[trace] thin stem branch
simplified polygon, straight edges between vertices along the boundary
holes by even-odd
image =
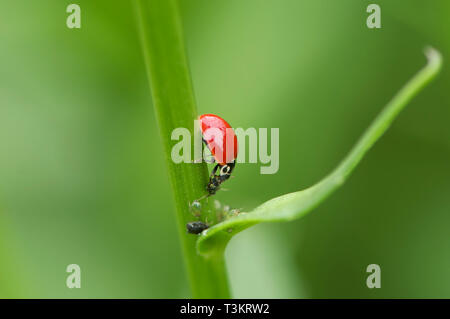
[[[206,256],[218,254],[224,250],[229,240],[237,233],[251,226],[261,222],[271,222],[288,221],[300,218],[309,212],[323,201],[332,193],[342,185],[367,152],[386,131],[403,108],[438,74],[442,65],[442,59],[440,53],[432,48],[427,48],[425,52],[428,62],[415,76],[406,83],[375,119],[342,162],[330,174],[314,185],[304,190],[283,195],[272,199],[262,204],[249,213],[242,213],[236,217],[233,217],[210,228],[201,235],[198,241],[197,246],[199,253]]]

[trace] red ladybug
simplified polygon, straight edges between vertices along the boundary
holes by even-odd
[[[232,128],[225,120],[218,116],[213,114],[202,114],[199,118],[203,141],[209,149],[215,160],[216,164],[211,173],[209,182],[207,186],[208,194],[207,196],[214,195],[222,183],[229,178],[235,166],[235,161],[237,156],[238,148],[237,138]],[[219,174],[216,176],[217,170],[219,170]]]

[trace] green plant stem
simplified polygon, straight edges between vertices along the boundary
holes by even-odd
[[[23,272],[18,259],[17,253],[18,249],[13,230],[11,230],[11,220],[5,212],[5,208],[0,204],[0,298],[23,298],[26,296],[24,287],[27,287],[26,291],[29,295],[31,288],[24,283],[28,282],[23,278],[28,276]]]
[[[204,194],[208,175],[206,163],[196,164],[187,163],[175,164],[171,158],[171,150],[176,141],[171,141],[171,133],[176,128],[187,128],[193,134],[194,121],[197,115],[190,75],[185,51],[181,25],[176,0],[137,0],[136,8],[138,16],[145,61],[151,89],[153,102],[163,146],[171,184],[175,198],[177,222],[185,261],[192,292],[194,298],[229,298],[230,294],[223,253],[212,254],[206,258],[197,254],[195,247],[197,236],[186,233],[186,223],[195,219],[189,210],[190,203]],[[211,207],[204,207],[202,211],[212,211]]]

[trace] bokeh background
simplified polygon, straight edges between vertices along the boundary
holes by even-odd
[[[329,1],[319,0],[180,0],[180,8],[199,113],[218,113],[236,127],[280,127],[280,171],[274,175],[259,175],[259,164],[239,164],[227,186],[231,190],[216,195],[222,202],[248,210],[275,196],[305,188],[319,180],[335,166],[394,93],[425,63],[423,48],[429,44],[442,51],[445,66],[439,77],[408,106],[385,136],[372,149],[343,188],[306,217],[290,223],[258,225],[233,238],[226,253],[234,297],[249,298],[381,297],[410,298],[450,298],[450,75],[448,67],[450,60],[449,0],[368,1],[360,0]],[[132,1],[0,0],[0,297],[78,298],[82,297],[123,298],[176,298],[189,296],[176,227],[174,209],[140,47]],[[82,29],[73,31],[66,27],[66,6],[72,2],[82,6]],[[66,288],[66,265],[73,263],[81,265],[82,289]],[[381,6],[382,29],[366,28],[366,7],[374,2]],[[365,284],[367,264],[380,264],[382,289],[368,289]]]

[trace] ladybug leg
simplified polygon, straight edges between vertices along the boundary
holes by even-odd
[[[222,166],[220,164],[216,164],[212,170],[210,176],[209,181],[207,185],[207,189],[208,193],[207,197],[208,197],[215,194],[220,188],[220,183],[221,185],[222,181],[219,175],[216,175],[217,170]]]
[[[195,159],[190,162],[192,163],[202,163],[203,161],[207,163],[211,163],[209,164],[215,163],[215,158],[211,155],[210,154],[209,158],[202,159],[204,158],[199,159]]]
[[[199,159],[195,159],[190,162],[195,163],[202,163],[203,161],[210,164],[215,163],[215,159],[213,155],[210,153],[206,155],[202,153],[202,157]],[[202,142],[203,142],[207,150],[207,143],[202,137]]]
[[[194,201],[198,201],[197,202],[209,197],[209,196],[213,195],[209,193],[207,194],[206,194],[199,198]]]
[[[208,197],[215,194],[219,189],[221,189],[220,185],[230,177],[235,165],[235,161],[231,163],[225,164],[219,164],[219,163],[215,165],[211,172],[209,182],[207,186],[208,195],[205,196]],[[219,170],[219,174],[217,175],[216,176],[217,170]]]
[[[220,166],[220,164],[216,164],[212,170],[210,175],[210,179],[214,178],[214,175],[215,177],[217,171]]]
[[[205,195],[198,199],[196,200],[199,201],[213,195],[220,189],[220,185],[222,181],[219,175],[216,175],[217,170],[222,166],[220,164],[216,164],[214,168],[212,170],[210,176],[209,181],[206,188],[208,192],[209,193]]]
[[[207,164],[208,163],[212,164],[216,162],[214,157],[211,155],[210,154],[209,158],[205,158],[204,160]]]

